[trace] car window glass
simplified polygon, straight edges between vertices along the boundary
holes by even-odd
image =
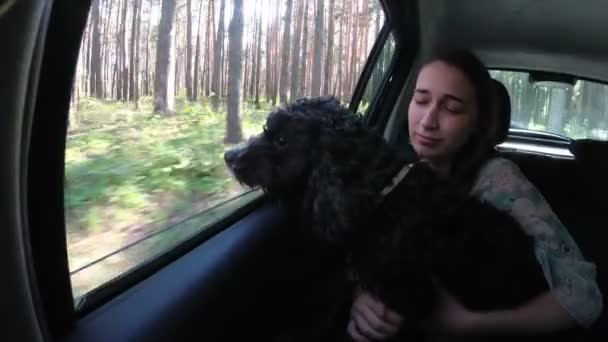
[[[72,93],[65,160],[65,213],[69,263],[74,298],[78,301],[82,296],[117,279],[189,239],[261,195],[235,182],[225,166],[222,155],[226,149],[260,132],[268,112],[285,102],[304,96],[333,94],[347,103],[385,18],[379,2],[374,0],[341,1],[315,0],[188,0],[166,1],[132,0],[94,0],[83,37]]]

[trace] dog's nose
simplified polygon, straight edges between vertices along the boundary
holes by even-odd
[[[228,150],[230,151],[226,151],[224,155],[224,159],[227,165],[230,166],[231,166],[236,159],[238,155],[238,150]]]

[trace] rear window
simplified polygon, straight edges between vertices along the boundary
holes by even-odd
[[[512,108],[511,128],[546,132],[561,135],[573,139],[583,139],[608,140],[608,86],[601,83],[582,80],[578,80],[572,85],[567,83],[549,82],[531,82],[529,73],[517,71],[490,70],[491,76],[504,84],[510,93]]]

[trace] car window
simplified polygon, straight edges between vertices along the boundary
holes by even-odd
[[[302,96],[333,94],[348,103],[366,59],[386,18],[378,1],[268,0],[235,1],[229,0],[128,1],[94,0],[83,38],[73,86],[65,158],[65,210],[68,253],[73,293],[76,302],[92,291],[117,279],[196,235],[261,195],[261,191],[249,189],[235,182],[222,161],[225,149],[261,131],[267,113],[277,106]],[[386,67],[381,63],[375,73],[380,78]],[[368,95],[377,83],[371,82]]]
[[[532,130],[558,134],[573,139],[585,139],[608,140],[608,85],[584,80],[577,80],[573,86],[565,83],[549,82],[530,82],[530,76],[528,72],[514,71],[491,70],[491,75],[505,85],[511,97],[512,111],[511,128]]]
[[[367,83],[359,106],[358,111],[362,113],[366,113],[369,107],[370,103],[376,95],[389,69],[395,50],[395,39],[392,32],[382,47],[380,55],[377,60],[370,78]]]

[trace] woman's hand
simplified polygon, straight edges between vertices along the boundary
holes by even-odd
[[[368,292],[364,291],[357,291],[350,313],[350,320],[348,324],[347,331],[352,338],[357,342],[370,341],[385,340],[394,336],[400,330],[402,322],[402,317],[398,314],[390,309],[378,299]]]

